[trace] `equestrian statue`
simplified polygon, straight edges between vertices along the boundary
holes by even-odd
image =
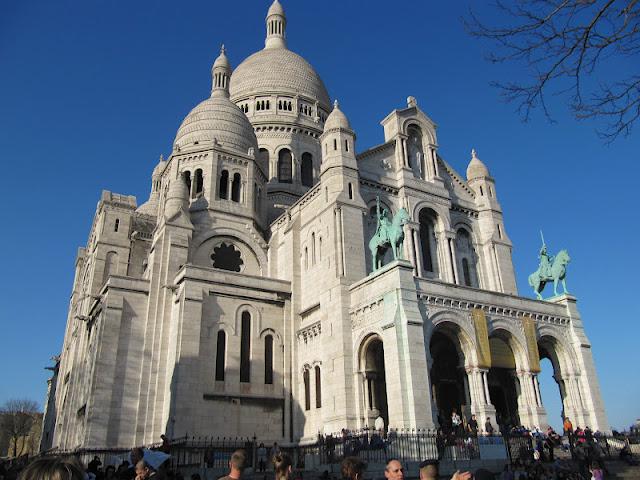
[[[403,228],[409,219],[409,214],[405,208],[401,208],[394,217],[390,219],[391,213],[385,208],[381,209],[380,204],[379,195],[376,198],[376,210],[377,224],[375,233],[369,242],[369,249],[371,253],[373,270],[376,271],[382,267],[384,256],[390,246],[392,250],[394,260],[403,259],[402,253],[404,238],[405,237]]]
[[[557,287],[558,282],[560,279],[565,294],[568,293],[565,283],[567,266],[571,259],[566,249],[564,249],[554,256],[548,255],[545,241],[541,231],[542,245],[539,253],[540,263],[538,269],[528,277],[528,283],[533,289],[538,299],[542,300],[541,294],[547,282],[553,281],[554,287],[554,295],[558,296]]]

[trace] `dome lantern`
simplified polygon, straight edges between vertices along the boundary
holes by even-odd
[[[265,48],[287,48],[285,39],[286,19],[283,7],[278,0],[275,0],[268,11],[266,19],[266,26],[267,32],[265,42]]]
[[[472,148],[472,158],[467,168],[467,179],[470,180],[483,177],[490,177],[489,172],[486,166],[477,156],[476,150]]]
[[[227,98],[229,97],[229,82],[231,75],[231,67],[225,52],[224,43],[221,47],[220,54],[213,64],[212,71],[212,96],[223,96]]]

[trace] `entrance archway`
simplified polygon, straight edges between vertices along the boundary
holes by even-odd
[[[443,428],[447,430],[451,428],[451,416],[454,409],[462,416],[464,406],[469,404],[465,390],[465,375],[462,369],[464,365],[463,357],[453,340],[446,334],[440,331],[435,331],[432,336],[430,342],[430,353],[433,361],[430,374],[433,396],[437,410],[438,424]]]
[[[508,431],[510,427],[520,425],[520,420],[518,410],[519,385],[515,375],[516,369],[516,363],[514,354],[512,349],[505,339],[500,336],[492,336],[489,340],[491,355],[491,367],[488,374],[488,384],[490,399],[496,410],[496,421],[501,431]]]
[[[377,335],[373,335],[364,340],[361,348],[360,363],[360,370],[363,386],[366,423],[370,426],[374,425],[376,418],[382,417],[386,429],[389,424],[389,418],[386,385],[385,365],[384,358],[384,349],[382,339]]]
[[[541,362],[541,372],[538,377],[542,402],[546,410],[549,424],[558,432],[562,432],[562,425],[564,418],[567,414],[565,406],[566,389],[562,375],[558,350],[557,340],[548,336],[542,336],[538,342],[538,349]]]

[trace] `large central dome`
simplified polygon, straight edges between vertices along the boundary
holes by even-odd
[[[237,102],[253,96],[280,94],[293,96],[300,95],[314,103],[317,101],[325,110],[329,111],[330,99],[324,84],[315,70],[305,59],[287,48],[285,39],[286,19],[283,9],[279,2],[275,0],[267,15],[267,35],[264,49],[255,53],[247,58],[236,68],[231,77],[230,86],[231,101]]]
[[[231,100],[236,101],[254,95],[273,93],[297,94],[305,96],[317,101],[324,107],[328,109],[330,104],[329,96],[323,82],[310,64],[299,55],[285,48],[266,48],[247,58],[236,68],[231,77],[230,90]]]

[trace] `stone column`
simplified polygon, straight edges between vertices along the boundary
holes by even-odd
[[[495,408],[491,405],[488,390],[487,377],[488,369],[472,366],[466,368],[467,380],[469,386],[469,390],[471,405],[470,412],[476,415],[480,429],[484,431],[484,424],[488,416],[494,428],[497,429],[495,413]]]
[[[420,245],[419,229],[417,228],[412,229],[413,240],[413,244],[415,252],[416,263],[415,266],[418,277],[423,277],[423,264],[421,244]]]
[[[414,228],[413,224],[409,224],[407,230],[408,234],[405,238],[405,258],[409,259],[413,265],[414,269],[414,275],[418,276],[415,245],[414,242]]]
[[[457,266],[457,258],[455,248],[455,232],[447,232],[446,237],[447,237],[447,241],[449,256],[449,262],[451,266],[453,277],[454,282],[460,285],[464,283],[461,281]]]
[[[436,232],[436,241],[437,245],[440,279],[450,283],[454,283],[453,272],[449,259],[448,251],[449,253],[448,240],[445,232]]]

